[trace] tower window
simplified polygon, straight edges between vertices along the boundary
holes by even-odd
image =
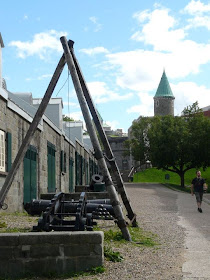
[[[159,100],[156,100],[156,105],[158,108],[159,104]]]

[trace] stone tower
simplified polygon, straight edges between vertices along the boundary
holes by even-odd
[[[161,115],[159,116],[169,115],[173,115],[174,117],[174,101],[175,97],[174,97],[171,89],[164,69],[158,88],[154,97],[154,116]]]

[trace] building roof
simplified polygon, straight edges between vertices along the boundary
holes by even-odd
[[[168,81],[167,77],[165,73],[165,70],[164,70],[159,84],[158,88],[154,97],[156,98],[161,97],[174,98],[172,91],[170,87],[170,85]]]
[[[8,91],[7,90],[8,94],[8,98],[20,108],[24,111],[30,116],[33,118],[35,116],[37,109],[30,103],[31,97],[32,99],[31,93],[12,93]]]
[[[205,112],[206,111],[210,111],[210,105],[207,106],[200,109]]]

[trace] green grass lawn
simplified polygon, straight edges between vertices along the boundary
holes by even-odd
[[[159,170],[155,168],[150,168],[143,171],[135,173],[134,175],[133,182],[154,182],[168,184],[180,186],[180,178],[178,174],[172,172]],[[196,177],[196,169],[191,169],[185,173],[185,186],[190,186],[193,178]],[[202,177],[206,179],[206,182],[209,187],[207,192],[210,192],[210,167],[208,167],[205,172],[201,169],[200,168]],[[169,180],[165,179],[165,178],[166,173],[167,174],[169,175]]]

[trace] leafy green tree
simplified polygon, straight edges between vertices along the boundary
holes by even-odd
[[[187,170],[194,168],[205,168],[210,165],[210,119],[204,116],[198,107],[197,102],[190,106],[189,106],[183,110],[183,115],[180,117],[167,116],[159,117],[155,117],[152,119],[148,133],[148,137],[150,145],[149,155],[153,165],[160,169],[162,169],[177,173],[180,177],[181,181],[181,186],[184,187],[184,175]]]
[[[186,118],[188,118],[195,115],[196,114],[203,114],[201,109],[199,108],[197,100],[196,102],[189,106],[185,107],[183,111],[182,110],[182,115]]]
[[[142,164],[145,163],[148,158],[148,151],[149,147],[148,136],[149,122],[149,118],[147,117],[142,117],[133,123],[132,128],[131,136],[129,140],[125,141],[125,147],[127,148],[127,152],[124,154],[127,155],[131,152],[132,156],[133,156],[134,160],[138,161]]]
[[[184,175],[187,170],[194,168],[202,168],[204,169],[210,166],[210,118],[205,117],[197,102],[196,102],[190,106],[187,106],[183,111],[181,117],[165,116],[158,116],[151,118],[139,118],[139,120],[133,123],[131,137],[126,143],[127,150],[131,153],[134,159],[143,163],[149,159],[155,167],[177,173],[180,176],[181,186],[184,187]]]
[[[63,121],[70,122],[74,121],[74,119],[64,115],[63,117]]]

